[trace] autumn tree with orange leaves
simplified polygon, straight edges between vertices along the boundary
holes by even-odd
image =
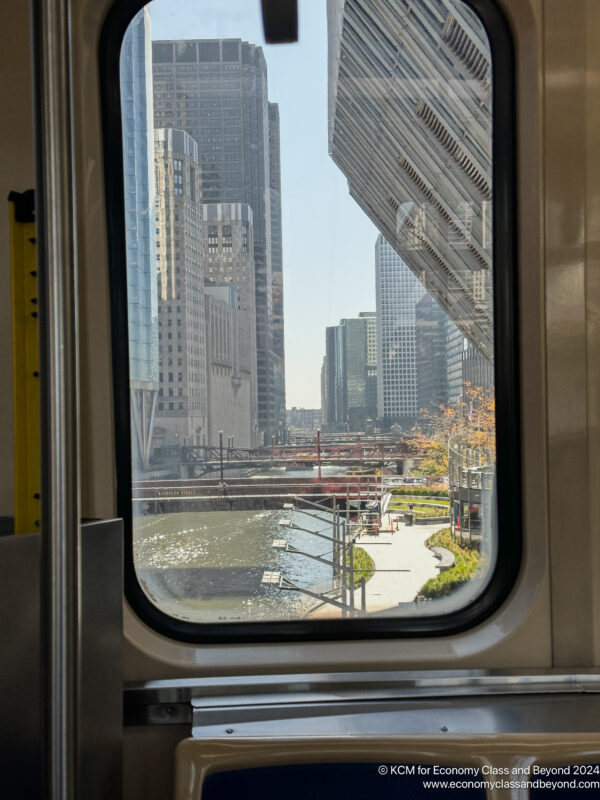
[[[463,397],[457,404],[440,406],[438,413],[423,413],[421,424],[416,426],[411,437],[411,443],[417,452],[423,453],[424,457],[418,468],[413,470],[413,474],[427,476],[448,476],[448,444],[450,439],[456,449],[470,448],[480,453],[483,462],[495,461],[496,440],[495,435],[495,396],[494,391],[466,383]]]

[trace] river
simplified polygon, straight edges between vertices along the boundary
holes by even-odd
[[[313,602],[300,592],[262,584],[264,571],[277,571],[297,586],[327,588],[331,585],[332,568],[308,557],[273,547],[273,541],[283,538],[299,550],[328,559],[333,558],[330,542],[311,533],[315,531],[332,537],[332,515],[314,510],[309,513],[292,510],[259,511],[182,512],[137,518],[134,522],[134,557],[139,580],[150,599],[164,611],[178,618],[200,622],[282,619],[297,619]],[[312,477],[317,471],[285,472],[286,477]],[[279,524],[282,519],[307,530],[292,530]],[[323,468],[323,474],[341,474],[343,469]],[[324,521],[314,518],[317,513]]]

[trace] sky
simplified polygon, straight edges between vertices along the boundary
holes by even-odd
[[[286,371],[286,406],[320,408],[320,372],[325,349],[325,328],[359,312],[375,310],[374,247],[378,231],[348,193],[347,180],[328,154],[327,91],[327,36],[325,0],[299,0],[299,43],[290,45],[265,45],[259,0],[155,0],[150,5],[153,39],[238,38],[263,47],[268,69],[269,100],[280,105],[281,140],[284,306]]]

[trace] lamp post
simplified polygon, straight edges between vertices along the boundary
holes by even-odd
[[[221,429],[219,432],[219,443],[220,465],[220,481],[223,482],[224,480],[223,456],[223,432]]]
[[[321,430],[317,429],[316,439],[317,443],[317,454],[318,476],[318,480],[320,481],[322,476],[321,475]]]

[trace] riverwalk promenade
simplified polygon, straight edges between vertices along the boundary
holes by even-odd
[[[432,551],[425,546],[425,541],[434,533],[444,526],[439,521],[428,525],[406,526],[401,520],[401,515],[392,513],[384,515],[382,530],[378,535],[361,534],[356,541],[356,545],[364,549],[374,562],[375,573],[366,584],[366,609],[368,613],[388,610],[402,603],[413,601],[421,588],[428,580],[437,576],[438,572],[436,566],[439,562]],[[324,605],[310,613],[310,618],[329,618],[340,616],[339,610],[330,605]],[[360,605],[360,592],[356,591],[356,605]]]

